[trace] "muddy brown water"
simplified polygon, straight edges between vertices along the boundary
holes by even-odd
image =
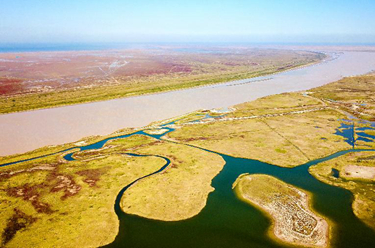
[[[90,135],[103,135],[111,133],[119,129],[129,127],[140,127],[155,121],[166,119],[199,109],[207,109],[225,107],[244,102],[268,95],[308,89],[334,81],[346,76],[363,74],[375,69],[375,53],[369,52],[343,52],[335,59],[325,61],[319,64],[269,76],[214,85],[184,90],[112,100],[48,109],[0,115],[0,156],[22,153],[47,145],[56,145],[75,141]]]

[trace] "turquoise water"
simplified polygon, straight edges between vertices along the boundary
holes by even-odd
[[[221,154],[226,163],[223,169],[211,182],[216,191],[209,194],[206,205],[202,211],[196,216],[187,220],[172,222],[166,222],[148,219],[122,212],[119,205],[123,193],[134,183],[164,170],[170,162],[167,158],[155,155],[165,159],[165,164],[158,170],[148,175],[144,176],[125,186],[119,193],[114,204],[115,211],[120,221],[120,229],[115,241],[105,247],[159,247],[163,248],[174,247],[280,247],[281,245],[268,238],[267,233],[271,221],[255,208],[239,200],[235,195],[232,189],[232,184],[240,174],[247,173],[253,174],[258,173],[271,175],[291,184],[313,193],[313,206],[318,213],[332,220],[335,224],[332,241],[334,247],[375,247],[375,232],[362,223],[353,213],[351,207],[353,196],[349,191],[320,182],[308,173],[308,168],[313,165],[354,151],[365,151],[352,149],[339,152],[325,158],[315,160],[291,169],[280,167],[254,160],[237,158]],[[109,140],[128,137],[135,134],[147,135],[159,139],[163,135],[150,135],[140,131],[132,134],[109,138],[87,146],[77,147],[81,150],[99,149]],[[71,153],[64,157],[68,160],[74,160]],[[132,156],[142,156],[144,155],[128,153]],[[168,132],[174,130],[168,127]]]
[[[375,141],[375,136],[369,134],[364,131],[369,130],[375,130],[374,125],[372,122],[371,127],[361,127],[355,128],[354,122],[351,120],[343,120],[343,121],[340,126],[336,131],[335,134],[344,137],[345,141],[354,148],[356,141],[373,142]],[[357,136],[355,139],[355,135]]]
[[[332,168],[332,176],[336,178],[339,178],[340,177],[339,174],[340,173],[339,170]]]
[[[340,136],[344,137],[345,141],[354,148],[355,143],[354,130],[354,125],[352,121],[345,120],[345,122],[342,122],[340,126],[336,131],[335,134]]]
[[[337,153],[325,158],[313,161],[292,169],[278,167],[258,161],[238,158],[222,155],[226,162],[224,169],[213,179],[212,185],[216,190],[209,195],[205,208],[196,216],[190,219],[176,222],[167,222],[152,220],[133,215],[127,214],[121,211],[118,204],[114,206],[120,220],[120,229],[115,241],[106,247],[280,247],[281,245],[274,242],[268,238],[266,234],[270,222],[261,212],[249,205],[239,200],[235,195],[232,189],[232,184],[241,173],[258,173],[271,175],[289,183],[313,193],[314,197],[313,207],[321,214],[333,220],[336,224],[332,241],[334,247],[375,247],[375,232],[366,226],[354,216],[351,207],[353,197],[351,193],[344,189],[325,184],[317,180],[308,173],[308,169],[311,165],[343,155],[354,150],[350,150]]]

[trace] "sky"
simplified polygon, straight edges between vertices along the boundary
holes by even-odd
[[[109,42],[242,42],[331,43],[375,43],[375,0],[369,0],[245,0],[129,0],[0,0],[0,43]]]

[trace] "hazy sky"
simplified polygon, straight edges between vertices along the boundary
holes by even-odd
[[[146,0],[0,0],[0,42],[143,42],[193,41],[260,42],[360,42],[375,43],[375,0],[265,0],[261,1],[241,0],[168,0],[164,1]]]

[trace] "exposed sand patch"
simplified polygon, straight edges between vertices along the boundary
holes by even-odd
[[[366,224],[375,230],[375,195],[374,178],[375,164],[374,162],[375,156],[375,151],[369,151],[367,152],[356,152],[347,154],[339,157],[313,166],[308,169],[310,173],[319,180],[329,184],[347,189],[353,193],[354,197],[353,205],[352,206],[354,214]],[[332,169],[340,170],[340,177],[336,178],[332,176]]]
[[[375,180],[375,167],[362,166],[352,165],[348,165],[346,166],[345,166],[342,172],[345,176],[347,178],[355,178],[366,179]]]
[[[75,143],[73,143],[77,146],[81,146],[86,145],[86,142],[84,141],[80,141]]]
[[[167,129],[150,129],[148,130],[144,130],[145,133],[153,135],[159,135],[163,134],[169,130]]]

